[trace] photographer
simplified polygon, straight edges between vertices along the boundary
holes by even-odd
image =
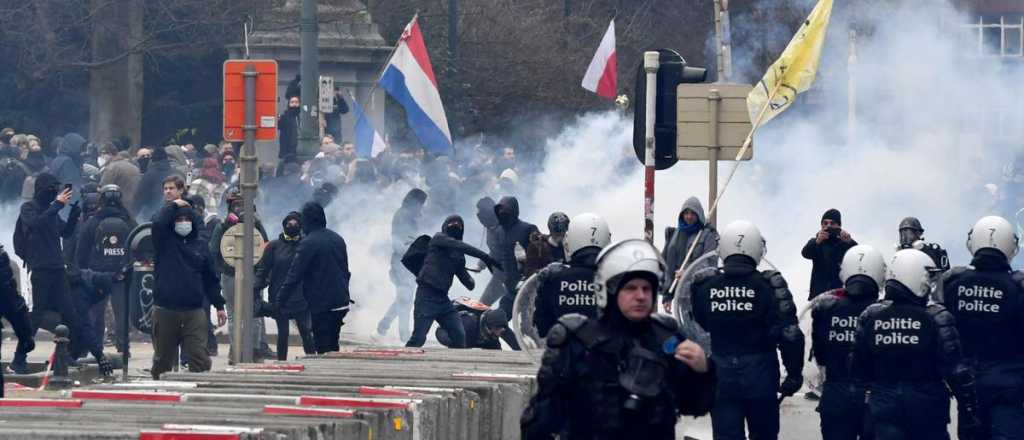
[[[843,257],[847,250],[858,244],[846,230],[842,229],[842,215],[837,209],[830,209],[823,214],[821,221],[821,227],[814,238],[810,239],[802,251],[802,256],[812,261],[812,268],[809,293],[809,301],[824,292],[844,286],[839,276],[840,267]]]

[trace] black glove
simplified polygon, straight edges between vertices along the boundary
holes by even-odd
[[[958,439],[963,440],[981,440],[989,438],[986,428],[979,418],[976,410],[973,405],[959,405],[958,412],[959,412]]]
[[[113,375],[113,369],[112,365],[107,357],[102,354],[96,358],[99,369],[101,375],[105,377],[109,377]]]
[[[26,354],[32,352],[35,348],[35,341],[31,338],[19,338],[18,343],[16,349],[16,353],[22,354]]]
[[[779,386],[778,391],[780,395],[780,401],[785,398],[793,395],[802,388],[803,378],[800,376],[788,375]]]
[[[256,302],[254,309],[254,317],[275,317],[278,313],[279,307],[274,303],[267,302],[261,299]]]

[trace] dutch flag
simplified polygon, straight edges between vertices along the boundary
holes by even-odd
[[[452,149],[452,140],[436,80],[416,17],[404,29],[399,42],[380,79],[380,84],[405,110],[408,123],[426,150],[438,154],[450,154]]]
[[[351,98],[356,119],[355,128],[355,146],[358,157],[365,158],[370,158],[375,157],[387,148],[383,139],[379,133],[375,128],[355,98]]]

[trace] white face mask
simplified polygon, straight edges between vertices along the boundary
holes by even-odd
[[[192,222],[175,222],[174,229],[177,234],[182,237],[187,237],[192,231]]]
[[[97,162],[100,168],[104,167],[108,162],[108,159],[104,156],[101,156],[97,158]]]

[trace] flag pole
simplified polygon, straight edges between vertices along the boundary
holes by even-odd
[[[752,144],[752,140],[756,130],[760,127],[770,105],[784,82],[780,79],[769,95],[765,103],[759,112],[747,136],[741,149],[735,158],[734,163],[725,183],[710,208],[707,215],[709,218],[714,215],[723,196],[727,190],[735,175],[737,170],[742,162],[741,160],[743,156]],[[669,288],[669,292],[674,292],[681,277],[682,272],[691,259],[696,246],[700,239],[704,229],[701,228],[689,248],[682,264],[680,265],[672,284]]]
[[[374,83],[369,92],[370,102],[369,109],[373,109],[375,102],[373,96],[379,84],[384,71],[387,67],[388,63],[394,55],[400,45],[402,38],[400,37],[392,49],[385,61],[382,67],[378,70],[377,79]],[[410,21],[409,24],[416,22],[418,18],[418,10]]]

